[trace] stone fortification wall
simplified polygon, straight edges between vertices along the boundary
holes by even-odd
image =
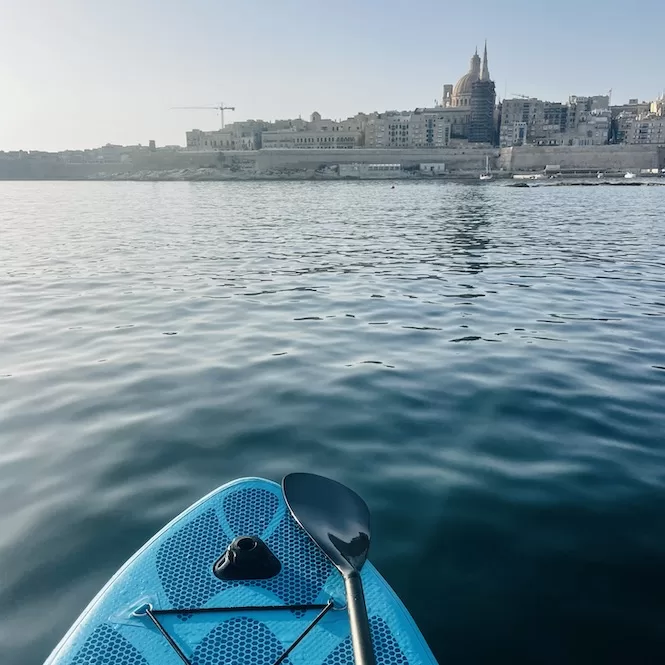
[[[491,162],[495,160],[499,150],[473,148],[455,149],[446,148],[421,150],[411,149],[379,149],[366,148],[362,149],[327,150],[309,150],[305,149],[291,150],[263,150],[256,153],[256,169],[263,171],[283,168],[300,169],[315,169],[326,164],[374,163],[381,164],[400,164],[404,167],[417,166],[422,162],[434,163],[439,162],[446,163],[446,170],[482,170],[485,166],[485,156],[489,154]],[[236,153],[226,153],[227,157]]]
[[[499,167],[509,171],[519,171],[542,170],[548,165],[560,165],[562,169],[576,169],[618,170],[659,168],[660,164],[662,148],[648,145],[609,145],[605,146],[523,146],[500,149]]]
[[[65,163],[57,158],[38,158],[27,155],[20,158],[12,158],[0,155],[0,179],[66,179],[89,178],[96,175],[129,174],[140,171],[153,171],[220,166],[219,153],[206,152],[201,153],[182,151],[159,151],[152,153],[141,153],[126,161],[99,163]]]
[[[122,177],[138,173],[204,169],[217,169],[221,178],[226,174],[249,177],[253,175],[270,174],[277,178],[282,173],[311,173],[327,165],[360,163],[399,164],[403,167],[416,167],[422,163],[444,163],[447,173],[479,172],[485,168],[485,156],[489,155],[491,168],[512,172],[542,170],[548,165],[560,165],[563,169],[598,170],[628,170],[665,168],[665,146],[619,145],[615,146],[563,147],[546,147],[528,146],[500,149],[488,149],[463,147],[421,150],[409,149],[355,149],[333,150],[282,149],[251,151],[206,152],[184,151],[162,151],[136,153],[130,160],[106,163],[67,164],[55,155],[44,158],[26,155],[18,158],[0,154],[0,179],[82,179],[116,175]]]

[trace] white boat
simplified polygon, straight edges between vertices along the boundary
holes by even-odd
[[[605,174],[602,172],[598,172],[596,177],[599,179],[605,178],[604,177]]]
[[[492,180],[493,176],[490,171],[489,166],[489,156],[486,155],[486,163],[485,172],[480,175],[480,179],[481,181],[485,181]]]
[[[628,179],[632,179],[636,177],[636,174],[632,172],[626,172],[624,176],[624,178]]]
[[[536,173],[531,173],[529,174],[514,174],[512,179],[521,180],[537,180],[545,178],[544,174]]]

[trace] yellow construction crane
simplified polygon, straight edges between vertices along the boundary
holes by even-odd
[[[217,106],[201,106],[179,107],[171,107],[172,109],[185,110],[215,110],[220,112],[221,125],[221,129],[224,129],[225,124],[224,121],[224,110],[230,110],[235,111],[235,107],[229,106],[225,106],[223,101]]]

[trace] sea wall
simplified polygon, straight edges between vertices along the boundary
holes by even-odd
[[[207,176],[223,178],[246,177],[307,177],[329,166],[354,163],[399,164],[403,167],[416,169],[420,163],[444,164],[446,172],[453,176],[479,172],[485,169],[485,158],[489,155],[491,168],[502,170],[506,173],[543,170],[546,165],[560,165],[563,169],[598,170],[627,170],[665,168],[665,147],[618,145],[614,146],[564,147],[549,147],[527,146],[500,149],[490,149],[470,146],[438,149],[352,149],[327,150],[307,149],[272,149],[253,151],[206,152],[161,150],[137,153],[125,161],[94,163],[67,163],[58,155],[23,155],[18,157],[0,153],[0,179],[63,179],[126,178],[170,172],[174,179],[187,179],[178,175],[178,171],[189,171],[188,178],[198,170],[208,170]]]
[[[360,163],[400,164],[404,167],[417,167],[422,162],[445,163],[447,171],[478,171],[484,169],[486,155],[490,155],[490,163],[494,165],[499,151],[478,148],[417,150],[413,149],[344,149],[334,150],[302,149],[274,149],[254,151],[199,152],[191,151],[158,151],[151,153],[139,153],[124,161],[97,163],[66,163],[55,154],[49,157],[25,155],[19,158],[0,155],[0,179],[72,179],[129,175],[144,172],[171,171],[181,169],[215,168],[230,175],[244,173],[248,175],[264,173],[295,172],[312,172],[330,165]]]
[[[178,169],[219,167],[220,161],[219,154],[211,152],[199,153],[184,151],[159,151],[152,153],[140,153],[125,161],[94,163],[67,163],[56,155],[47,158],[25,155],[19,158],[0,155],[0,180],[13,179],[84,179],[109,176],[113,174],[123,174],[128,175],[142,171],[160,171]]]
[[[445,163],[447,171],[477,171],[485,169],[485,158],[488,154],[492,163],[498,156],[498,150],[468,147],[463,148],[419,149],[376,149],[372,148],[329,150],[306,149],[290,150],[259,150],[255,161],[257,169],[262,171],[282,168],[301,169],[314,169],[330,164],[375,163],[380,164],[399,164],[403,167],[416,167],[421,163]]]
[[[605,146],[523,146],[501,149],[497,167],[512,172],[542,170],[548,165],[560,165],[562,169],[599,170],[620,170],[661,168],[665,151],[662,147],[647,145],[609,145]]]

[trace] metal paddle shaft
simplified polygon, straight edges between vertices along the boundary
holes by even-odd
[[[375,661],[366,606],[361,578],[357,571],[344,578],[351,635],[355,661],[356,665],[374,665]]]
[[[282,486],[285,501],[292,515],[297,522],[340,572],[344,578],[355,665],[375,665],[375,661],[360,571],[366,560],[370,542],[370,515],[368,506],[355,492],[338,482],[318,475],[306,473],[293,473],[283,477]]]

